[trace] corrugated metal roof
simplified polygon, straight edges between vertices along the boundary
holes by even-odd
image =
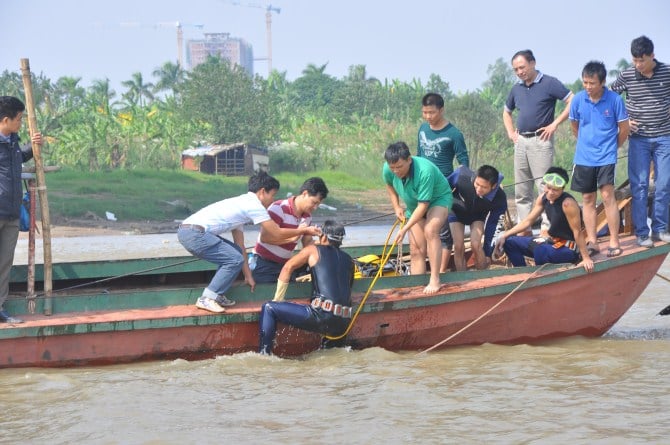
[[[221,152],[242,147],[246,144],[236,143],[233,144],[221,145],[213,145],[193,148],[182,151],[182,155],[190,156],[194,157],[199,156],[206,156],[204,155],[214,156]]]

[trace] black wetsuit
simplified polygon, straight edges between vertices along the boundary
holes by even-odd
[[[336,315],[333,310],[327,311],[320,307],[316,308],[310,305],[287,302],[275,302],[269,301],[262,306],[260,317],[260,343],[259,352],[271,354],[273,348],[277,321],[308,331],[331,335],[339,335],[345,331],[351,319]],[[312,302],[318,299],[331,301],[333,306],[338,305],[346,307],[351,307],[351,287],[353,282],[354,266],[353,260],[348,254],[333,246],[316,246],[319,253],[319,261],[311,269],[313,289]]]

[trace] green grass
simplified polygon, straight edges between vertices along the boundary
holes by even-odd
[[[208,175],[196,172],[173,170],[116,170],[107,172],[59,171],[46,175],[48,197],[51,218],[90,218],[92,213],[104,219],[106,211],[114,213],[117,219],[127,221],[167,221],[184,218],[203,207],[219,200],[245,193],[248,177],[232,177]],[[353,177],[342,172],[322,171],[302,174],[284,173],[275,175],[282,185],[277,197],[284,197],[288,191],[296,194],[305,179],[312,176],[321,176],[331,191],[326,203],[336,207],[348,202],[355,202],[354,193],[378,189],[383,192],[380,174],[376,173],[368,178]]]

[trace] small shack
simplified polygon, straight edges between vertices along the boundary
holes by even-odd
[[[181,164],[183,169],[202,172],[202,173],[233,176],[251,175],[258,171],[268,171],[269,164],[268,149],[248,144],[236,143],[237,144],[219,145],[213,145],[184,150],[181,157]]]

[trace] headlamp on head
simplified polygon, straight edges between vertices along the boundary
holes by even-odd
[[[328,221],[321,227],[322,235],[327,237],[326,238],[330,241],[336,242],[341,244],[345,235],[345,230],[343,226],[330,221]]]

